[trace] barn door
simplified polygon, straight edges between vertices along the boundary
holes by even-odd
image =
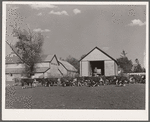
[[[115,75],[114,69],[115,71],[114,66],[114,62],[112,61],[105,61],[105,76],[110,76]]]
[[[83,61],[81,65],[82,65],[81,69],[82,67],[82,76],[88,76],[89,74],[89,62],[88,61],[84,61],[84,63]]]

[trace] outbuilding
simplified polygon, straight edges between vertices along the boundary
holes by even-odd
[[[78,76],[78,73],[76,68],[68,62],[67,61],[57,60],[59,61],[59,65],[58,70],[62,73],[63,77],[74,77]]]
[[[93,49],[82,58],[80,60],[80,76],[95,76],[100,75],[111,76],[118,75],[118,65],[116,60],[103,51],[97,47],[96,47]]]

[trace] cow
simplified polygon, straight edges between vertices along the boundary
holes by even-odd
[[[21,78],[21,84],[23,89],[26,88],[25,85],[30,86],[31,86],[31,89],[33,84],[34,79],[30,78]]]
[[[142,75],[141,78],[141,83],[145,83],[146,77],[145,79],[145,75]]]
[[[123,76],[114,76],[114,78],[113,83],[115,81],[117,86],[126,86],[124,85],[129,83],[129,79],[127,77]]]
[[[77,85],[77,78],[73,78],[71,81],[71,86],[73,86],[73,87]]]
[[[37,80],[38,84],[42,84],[40,85],[45,86],[45,79],[43,78],[36,78],[36,82]]]
[[[69,86],[70,84],[69,80],[67,78],[63,77],[61,79],[60,77],[61,85],[65,87],[65,86]]]

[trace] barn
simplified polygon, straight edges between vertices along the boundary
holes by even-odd
[[[66,61],[58,60],[59,62],[58,70],[62,73],[63,77],[74,77],[78,76],[78,72],[77,69],[68,62]]]
[[[37,78],[52,78],[57,78],[65,76],[73,77],[77,74],[77,70],[69,63],[65,61],[58,60],[56,55],[45,55],[43,56],[42,57],[42,61],[35,64],[35,69],[34,76]],[[19,58],[13,53],[7,56],[6,57],[6,81],[13,81],[14,78],[20,78],[24,73],[25,64],[19,61]]]
[[[93,49],[83,57],[80,60],[80,76],[93,76],[102,75],[109,76],[118,75],[118,65],[116,60],[103,51],[97,47],[96,47]]]

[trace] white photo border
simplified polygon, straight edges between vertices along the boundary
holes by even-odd
[[[128,120],[133,121],[131,120],[138,121],[147,121],[149,116],[149,89],[149,62],[149,36],[149,6],[148,2],[98,2],[41,2],[37,1],[31,2],[24,2],[22,1],[18,2],[14,1],[11,1],[7,2],[2,2],[2,26],[3,30],[2,37],[2,120],[106,120],[108,121],[113,120],[117,121],[118,120]],[[34,2],[34,4],[38,3],[38,4],[42,3],[47,4],[47,3],[57,5],[146,5],[146,55],[146,77],[145,102],[145,110],[106,110],[102,109],[98,110],[78,109],[80,110],[71,109],[67,110],[67,109],[21,109],[5,109],[5,55],[6,51],[5,53],[6,25],[6,5],[9,4],[33,4]],[[110,115],[112,116],[107,116]]]

